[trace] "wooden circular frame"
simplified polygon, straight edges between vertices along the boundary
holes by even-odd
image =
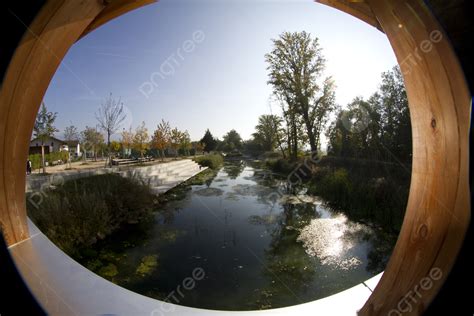
[[[451,269],[462,244],[470,219],[468,172],[468,137],[471,99],[462,70],[445,34],[422,0],[322,0],[318,1],[357,17],[384,32],[391,43],[403,73],[409,101],[413,134],[413,160],[411,186],[405,218],[398,241],[382,278],[372,294],[359,313],[363,315],[398,315],[402,313],[421,314],[439,290]],[[27,29],[11,60],[1,87],[0,100],[0,227],[9,246],[29,238],[25,210],[25,164],[32,127],[42,99],[55,72],[69,48],[84,35],[110,20],[129,11],[155,1],[151,0],[80,1],[48,0]]]

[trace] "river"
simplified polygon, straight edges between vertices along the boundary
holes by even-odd
[[[321,199],[305,195],[304,187],[289,191],[284,180],[274,176],[254,161],[234,161],[228,162],[218,171],[209,175],[200,184],[184,185],[169,192],[165,197],[166,202],[155,214],[153,221],[127,228],[102,241],[84,253],[78,260],[91,270],[119,285],[144,295],[182,305],[201,308],[225,310],[246,310],[276,308],[298,304],[325,297],[363,282],[383,270],[394,245],[393,239],[387,238],[382,231],[364,224],[352,222],[341,212],[337,212],[327,207]]]

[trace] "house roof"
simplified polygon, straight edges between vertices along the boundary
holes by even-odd
[[[58,142],[62,144],[66,144],[66,142],[55,137],[49,136],[48,135],[48,139],[51,139]],[[30,141],[30,142],[41,141],[39,138],[35,138]]]
[[[77,140],[72,140],[70,141],[65,141],[65,142],[68,146],[73,147],[74,145],[74,147],[78,145],[79,143],[79,141]]]

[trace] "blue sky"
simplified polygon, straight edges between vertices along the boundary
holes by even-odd
[[[380,74],[396,65],[396,59],[384,34],[372,27],[344,13],[309,0],[273,1],[162,0],[157,3],[138,9],[112,21],[86,36],[71,48],[55,75],[44,98],[49,111],[58,112],[57,127],[62,131],[56,134],[61,137],[63,128],[72,123],[80,129],[97,124],[94,114],[108,93],[123,100],[128,117],[123,127],[135,127],[144,120],[151,133],[162,118],[180,129],[189,131],[192,139],[199,140],[207,127],[218,138],[234,127],[244,138],[250,138],[259,115],[270,113],[269,98],[271,94],[264,56],[272,47],[271,40],[284,31],[306,31],[319,38],[327,62],[326,75],[332,75],[337,85],[336,100],[342,107],[356,96],[368,96],[375,91],[380,81]],[[172,68],[162,67],[167,62],[172,64]],[[156,85],[150,88],[152,77]],[[279,109],[273,106],[272,110],[275,114]]]

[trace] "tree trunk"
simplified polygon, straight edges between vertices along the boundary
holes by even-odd
[[[297,159],[298,149],[298,144],[297,127],[296,122],[293,118],[292,130],[293,146],[293,150],[292,157],[295,161]]]
[[[308,136],[311,150],[312,154],[317,154],[318,149],[317,144],[316,138],[314,133],[311,127],[310,129],[309,127],[308,132]]]
[[[42,161],[42,165],[43,173],[46,173],[45,158],[44,148],[44,144],[42,142],[41,149]]]

